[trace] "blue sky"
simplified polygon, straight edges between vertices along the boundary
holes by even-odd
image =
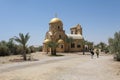
[[[58,17],[59,18],[63,21],[64,27],[64,29],[66,33],[70,33],[70,29],[71,27],[76,25],[79,24],[82,26],[83,30],[83,36],[84,36],[86,40],[94,42],[96,44],[102,41],[107,43],[108,38],[113,36],[116,31],[120,31],[120,0],[0,0],[0,41],[2,40],[6,40],[6,41],[10,38],[16,36],[18,36],[19,33],[23,33],[25,34],[29,32],[29,33],[31,37],[28,43],[30,45],[42,45],[43,39],[44,41],[45,33],[48,31],[49,27],[48,22],[55,16],[56,12]]]

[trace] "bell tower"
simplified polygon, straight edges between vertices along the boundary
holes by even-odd
[[[82,29],[81,25],[77,24],[79,25],[77,25],[74,27],[69,30],[71,30],[71,34],[81,34],[82,36]]]

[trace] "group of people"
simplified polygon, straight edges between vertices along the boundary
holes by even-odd
[[[94,52],[94,49],[90,49],[91,56],[92,60],[94,55],[96,52],[97,58],[99,58],[99,50],[97,48]]]

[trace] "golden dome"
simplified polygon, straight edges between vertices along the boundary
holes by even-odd
[[[48,43],[52,40],[47,39],[46,40],[45,38],[44,43]]]
[[[56,23],[61,22],[62,24],[62,21],[58,18],[55,18],[51,19],[49,23]]]
[[[60,44],[65,42],[61,39],[59,39],[58,42]]]

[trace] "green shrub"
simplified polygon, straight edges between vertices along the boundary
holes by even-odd
[[[109,38],[109,42],[108,40],[109,44],[109,49],[111,53],[115,53],[114,56],[115,54],[114,59],[120,61],[120,30],[118,33],[117,31],[114,35],[114,38]]]
[[[7,46],[6,45],[2,45],[1,47],[0,45],[0,56],[4,56],[9,55],[9,50]]]
[[[120,61],[120,53],[116,53],[114,56],[114,59],[118,61]]]

